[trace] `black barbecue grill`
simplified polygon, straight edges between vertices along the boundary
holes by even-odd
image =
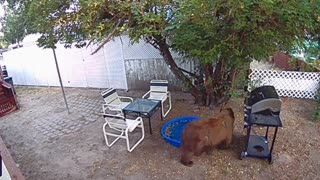
[[[245,128],[247,128],[247,144],[245,150],[241,154],[241,159],[248,157],[268,158],[270,164],[272,161],[272,152],[274,145],[278,128],[278,127],[282,127],[281,118],[280,120],[281,101],[274,87],[272,86],[262,86],[257,88],[250,92],[245,100],[245,110],[244,108],[245,116]],[[251,132],[255,126],[266,127],[266,131],[265,135],[258,135]],[[275,130],[271,144],[271,146],[268,138],[269,128],[271,127],[275,128]]]

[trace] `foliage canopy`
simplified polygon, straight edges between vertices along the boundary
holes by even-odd
[[[261,60],[278,51],[290,51],[293,47],[300,46],[305,42],[307,36],[314,37],[315,34],[319,33],[320,13],[320,1],[303,1],[293,0],[289,1],[277,0],[267,0],[257,1],[253,0],[239,1],[213,0],[215,1],[201,0],[192,0],[188,1],[183,1],[177,14],[178,19],[173,26],[178,30],[174,32],[174,47],[181,52],[195,56],[208,62],[219,59],[221,57],[227,57],[236,61],[240,61],[249,58],[253,58],[257,60]]]
[[[1,0],[2,3],[7,3],[8,9],[18,12],[15,17],[22,20],[26,34],[38,32],[42,35],[38,41],[40,46],[52,48],[57,41],[63,41],[67,47],[75,42],[79,48],[91,43],[98,43],[100,48],[113,37],[128,34],[134,43],[142,39],[149,43],[159,50],[163,56],[166,63],[179,80],[191,89],[191,93],[200,100],[213,100],[216,104],[220,98],[228,95],[235,78],[244,67],[253,59],[259,60],[268,58],[277,51],[291,52],[293,48],[302,46],[308,38],[319,40],[320,14],[320,0],[211,0],[117,0],[66,0],[62,1],[34,0]],[[170,48],[175,49],[185,56],[200,60],[200,73],[187,76],[177,65],[171,55]],[[197,84],[193,84],[190,77],[199,79]],[[4,27],[11,25],[8,20]]]

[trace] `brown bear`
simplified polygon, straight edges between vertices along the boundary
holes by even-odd
[[[234,126],[233,125],[235,119],[233,110],[230,108],[226,108],[221,110],[221,111],[216,117],[203,120],[194,121],[188,124],[184,130],[182,138],[182,144],[181,148],[182,152],[181,159],[181,163],[187,166],[192,166],[194,162],[190,161],[193,155],[199,156],[205,151],[208,155],[214,147],[223,148],[227,148],[231,144],[233,133]]]

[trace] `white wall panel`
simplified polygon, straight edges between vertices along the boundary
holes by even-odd
[[[61,75],[63,82],[64,85],[70,87],[87,87],[87,82],[86,82],[83,59],[81,51],[83,50],[74,47],[66,49],[62,44],[58,44],[56,50],[57,58]]]
[[[104,49],[104,53],[105,57],[107,70],[108,74],[108,81],[111,87],[118,89],[128,89],[124,62],[124,57],[122,47],[120,40],[120,38],[116,38],[112,41],[111,41],[105,45]]]
[[[162,58],[158,50],[143,41],[132,45],[128,36],[123,36],[120,38],[116,38],[112,41],[106,44],[98,53],[91,55],[91,54],[97,47],[92,45],[87,48],[78,49],[74,47],[70,49],[65,49],[62,44],[57,44],[56,52],[61,74],[63,85],[67,87],[91,87],[104,88],[111,87],[119,89],[128,89],[124,59],[125,60],[146,60]],[[13,77],[14,84],[23,85],[60,86],[59,82],[52,50],[39,48],[34,41],[37,37],[34,35],[26,38],[24,47],[8,51],[4,53],[4,61],[8,71],[9,76]],[[179,55],[173,52],[173,56],[177,58]],[[136,66],[141,67],[138,63]]]
[[[31,45],[33,46],[29,46],[17,49],[12,50],[4,53],[4,60],[8,70],[9,76],[13,77],[14,84],[27,85],[37,85],[48,86],[48,73],[53,67],[48,66],[49,57],[48,50],[44,50],[39,48],[35,45]]]
[[[60,86],[52,49],[46,49],[40,48],[34,43],[28,43],[27,45],[21,48],[11,50],[4,53],[4,58],[2,66],[6,64],[9,76],[13,78],[14,84],[21,85],[56,86]],[[95,47],[91,46],[87,48],[80,49],[75,47],[66,49],[62,44],[57,44],[56,53],[63,85],[67,87],[92,87],[105,88],[109,87],[108,80],[108,76],[105,58],[103,49],[94,55],[91,55]]]
[[[15,52],[11,51],[7,52],[3,54],[3,60],[4,64],[1,65],[6,65],[8,71],[8,75],[13,78],[14,83],[17,84],[22,85],[26,84],[25,75],[24,77],[23,69],[23,65],[24,64],[20,63],[20,59],[22,58],[20,52],[22,51],[20,50],[15,50]]]
[[[86,80],[89,87],[105,88],[109,87],[108,76],[106,65],[105,57],[104,54],[104,50],[102,49],[95,54],[91,55],[91,53],[98,47],[94,46],[90,46],[84,51],[82,51],[84,67],[84,71],[86,74]]]

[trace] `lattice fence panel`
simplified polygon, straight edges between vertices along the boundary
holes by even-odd
[[[249,77],[251,82],[250,82],[248,87],[249,91],[255,87],[258,87],[264,85],[271,85],[275,87],[279,96],[286,97],[305,98],[310,99],[314,99],[316,95],[319,88],[320,82],[320,73],[316,72],[306,72],[284,71],[269,70],[259,69],[251,69],[252,71]]]

